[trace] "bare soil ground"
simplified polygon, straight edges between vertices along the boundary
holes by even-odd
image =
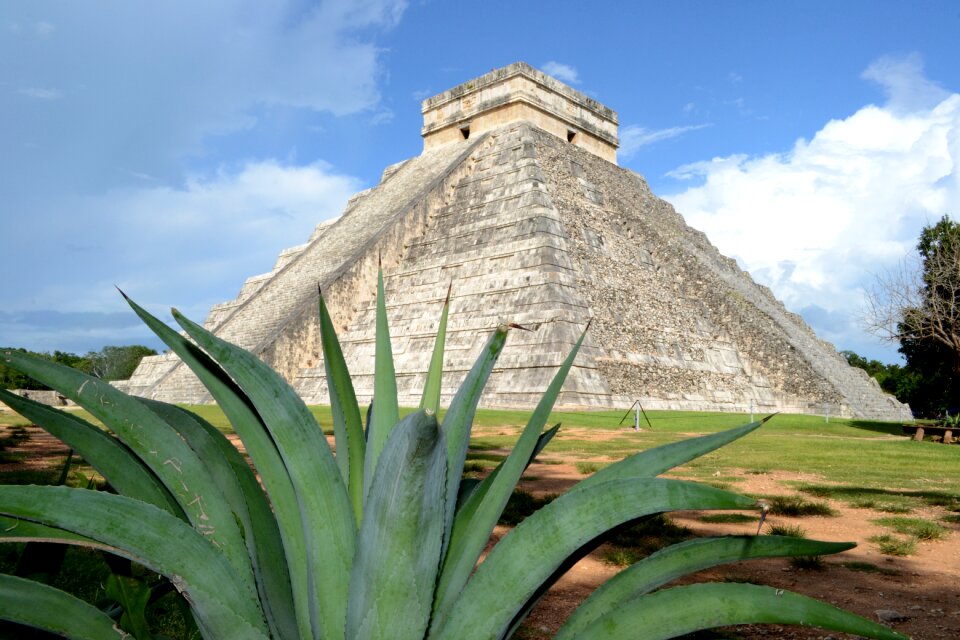
[[[853,508],[834,500],[826,500],[840,516],[793,518],[770,516],[767,523],[800,525],[811,539],[857,542],[858,547],[842,554],[825,558],[821,570],[796,569],[785,559],[760,560],[729,565],[697,574],[684,582],[713,581],[753,582],[806,594],[876,620],[878,610],[893,609],[907,619],[887,624],[916,639],[960,639],[960,524],[945,524],[951,532],[942,540],[918,543],[916,553],[905,558],[884,556],[868,538],[888,531],[871,521],[884,515],[872,510]],[[603,560],[608,548],[602,547],[572,568],[534,609],[525,630],[526,638],[550,638],[570,612],[600,584],[621,570]],[[25,454],[22,460],[0,465],[0,473],[30,469],[47,469],[61,466],[67,449],[62,443],[39,429],[29,428],[30,438],[11,452]],[[554,464],[533,463],[520,487],[534,495],[560,494],[585,476],[557,454],[545,457]],[[788,483],[797,480],[820,482],[819,476],[778,473],[758,475],[738,474],[734,490],[742,493],[772,495],[797,493]],[[743,626],[724,630],[722,635],[705,635],[697,637],[726,637],[753,640],[764,638],[805,639],[850,638],[844,635],[796,627]],[[756,534],[757,524],[704,524],[698,512],[683,512],[671,515],[673,521],[703,535]],[[909,516],[937,521],[944,512],[932,507],[914,510]],[[868,563],[877,567],[879,572],[850,569],[850,563]],[[504,536],[510,529],[498,526],[493,539]],[[609,432],[600,432],[597,439],[609,438]]]

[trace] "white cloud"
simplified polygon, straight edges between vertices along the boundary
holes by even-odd
[[[177,304],[194,317],[202,319],[210,305],[236,293],[245,278],[271,269],[280,250],[306,242],[317,223],[340,214],[348,198],[364,186],[358,179],[337,173],[322,162],[299,167],[270,160],[248,163],[234,170],[224,169],[209,176],[192,176],[181,189],[163,186],[115,190],[99,196],[69,201],[71,216],[51,225],[45,216],[21,221],[24,237],[43,237],[50,256],[41,251],[34,254],[29,282],[10,282],[6,310],[12,312],[53,309],[63,312],[112,312],[124,309],[113,287],[114,283],[139,300],[163,306]],[[19,344],[11,336],[3,335],[3,344]]]
[[[913,110],[930,108],[947,98],[950,94],[942,86],[926,78],[923,73],[923,62],[919,54],[914,53],[904,57],[886,56],[875,61],[862,73],[862,77],[880,84],[884,89],[888,98],[887,107],[899,112],[909,112]]]
[[[0,188],[26,194],[56,182],[59,188],[80,186],[89,192],[114,186],[112,168],[122,166],[169,181],[182,180],[184,159],[208,154],[216,136],[253,129],[264,111],[280,109],[322,112],[340,116],[378,107],[382,51],[375,38],[396,25],[407,3],[402,0],[332,0],[319,3],[288,0],[266,3],[202,2],[172,0],[100,14],[79,3],[59,3],[42,24],[28,19],[30,3],[0,3],[0,23],[31,25],[0,38],[0,84],[20,88],[22,96],[50,100],[65,95],[55,109],[32,110],[17,103],[0,102],[0,120],[18,122],[3,142],[8,149],[42,148],[46,153],[20,157],[16,154],[0,155]],[[57,25],[51,37],[39,38],[33,34],[50,30],[45,25]]]
[[[572,66],[551,60],[542,65],[541,70],[545,73],[563,82],[570,84],[576,84],[580,83],[577,70]]]
[[[31,87],[19,89],[18,93],[21,95],[36,99],[45,100],[56,100],[62,97],[62,93],[54,89]]]
[[[815,324],[817,317],[831,317],[831,327],[815,325],[815,329],[840,342],[864,340],[858,324],[864,287],[874,274],[911,252],[921,227],[948,212],[960,212],[960,95],[932,91],[937,86],[920,76],[915,57],[899,61],[888,57],[872,65],[865,75],[887,86],[891,102],[881,107],[865,106],[847,118],[830,121],[809,140],[801,139],[787,152],[756,157],[738,155],[695,163],[675,170],[673,177],[702,179],[703,183],[668,198],[692,226],[702,230],[721,251],[732,256],[794,310],[804,311]],[[938,103],[906,111],[905,87],[925,89],[927,98],[939,94]]]
[[[710,124],[699,124],[695,125],[679,126],[656,130],[651,130],[638,125],[629,125],[621,128],[619,133],[620,145],[618,152],[621,158],[628,158],[634,154],[642,147],[665,140],[675,138],[689,132],[699,130],[711,126]]]
[[[0,188],[4,209],[15,222],[0,257],[0,271],[15,273],[29,265],[30,275],[3,284],[4,312],[74,313],[75,330],[45,330],[33,315],[34,329],[0,317],[0,344],[49,344],[67,336],[98,335],[92,315],[125,310],[112,285],[119,284],[148,306],[176,303],[192,316],[202,318],[210,305],[235,295],[244,277],[270,269],[280,249],[305,242],[316,223],[339,213],[346,198],[361,187],[359,181],[321,164],[306,164],[319,155],[315,142],[296,135],[299,124],[312,133],[338,126],[337,116],[364,113],[364,120],[388,121],[390,114],[380,103],[384,51],[377,40],[400,21],[406,0],[347,0],[254,2],[170,0],[97,12],[81,3],[49,3],[38,18],[35,3],[1,3],[0,76],[0,121],[14,124],[4,130],[4,153],[0,155]],[[242,159],[285,156],[285,162]]]

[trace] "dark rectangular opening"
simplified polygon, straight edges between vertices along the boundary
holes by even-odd
[[[573,130],[568,129],[567,134],[567,141],[571,143],[573,143],[575,140],[577,136],[577,132]]]
[[[467,125],[460,128],[460,132],[464,140],[469,139],[470,133],[470,129],[469,125]]]

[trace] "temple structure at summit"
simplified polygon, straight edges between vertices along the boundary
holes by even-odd
[[[306,243],[281,252],[272,272],[247,278],[237,298],[213,307],[204,325],[221,337],[250,350],[279,371],[308,403],[328,402],[318,329],[317,284],[323,288],[361,403],[369,401],[373,390],[374,318],[378,255],[382,260],[401,405],[418,405],[444,298],[452,282],[443,392],[448,401],[497,325],[507,321],[531,329],[511,333],[481,403],[489,407],[533,407],[590,318],[592,325],[558,402],[568,408],[627,408],[638,398],[644,407],[698,410],[819,412],[827,404],[835,414],[892,420],[909,417],[909,409],[886,394],[861,370],[850,367],[837,351],[715,247],[651,190],[641,175],[617,166],[618,118],[613,110],[526,64],[516,62],[423,101],[423,153],[385,168],[378,186],[355,195],[339,218],[319,224]],[[146,358],[125,387],[133,393],[170,402],[210,402],[203,387],[174,354]]]

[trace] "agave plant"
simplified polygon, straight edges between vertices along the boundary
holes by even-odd
[[[378,284],[374,399],[364,422],[330,317],[320,296],[321,337],[332,410],[336,455],[307,407],[283,379],[253,355],[218,338],[173,310],[186,338],[130,301],[132,309],[197,375],[224,412],[251,457],[256,472],[221,433],[198,416],[176,406],[130,396],[80,372],[15,352],[2,353],[4,364],[32,376],[77,402],[106,426],[105,431],[70,414],[0,391],[0,399],[71,446],[105,477],[115,493],[46,486],[0,486],[0,534],[7,541],[50,541],[107,550],[165,576],[183,594],[204,639],[393,639],[467,640],[509,638],[550,584],[613,529],[667,511],[689,509],[745,509],[758,507],[754,500],[707,486],[655,476],[756,430],[760,422],[638,453],[594,474],[511,530],[477,566],[493,529],[525,468],[558,431],[543,428],[584,337],[563,363],[508,457],[481,482],[467,483],[462,476],[475,410],[486,382],[506,341],[509,327],[497,328],[439,422],[437,417],[447,308],[445,304],[420,409],[400,419],[381,275]],[[691,540],[663,549],[619,573],[588,598],[562,626],[558,638],[668,638],[719,625],[760,622],[812,625],[877,638],[903,638],[892,630],[815,600],[771,588],[741,584],[704,584],[660,589],[675,578],[715,565],[756,557],[825,555],[854,545],[772,536],[735,536]],[[51,586],[0,574],[0,617],[76,638],[124,637],[126,632],[101,610]]]

